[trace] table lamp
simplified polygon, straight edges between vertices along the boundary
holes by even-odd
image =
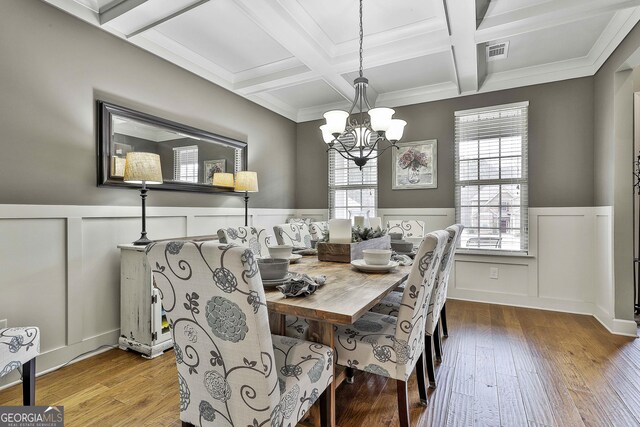
[[[231,173],[213,173],[212,184],[213,186],[229,188],[234,188],[235,184],[234,183],[234,175]]]
[[[258,192],[258,186],[257,173],[252,171],[241,171],[236,174],[235,187],[235,191],[245,191],[244,201],[245,199],[245,226],[248,226],[248,210],[249,192]]]
[[[141,237],[132,244],[137,245],[147,245],[152,242],[147,238],[146,227],[146,210],[147,184],[162,184],[163,182],[160,159],[159,155],[151,153],[141,152],[129,152],[126,156],[124,175],[124,182],[137,184],[141,184],[140,194],[142,201],[142,228]]]

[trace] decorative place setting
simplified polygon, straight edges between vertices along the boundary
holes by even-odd
[[[293,247],[289,245],[276,245],[272,246],[268,246],[269,255],[271,259],[284,259],[289,261],[289,263],[296,263],[302,258],[302,254],[296,254],[292,253]],[[270,259],[265,257],[262,259]]]
[[[391,260],[392,252],[391,250],[379,249],[366,249],[362,251],[363,255],[363,259],[358,259],[351,261],[351,265],[362,272],[375,273],[386,273],[399,266],[401,264],[397,261]]]

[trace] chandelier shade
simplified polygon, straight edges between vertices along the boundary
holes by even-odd
[[[359,75],[354,81],[355,96],[349,111],[337,110],[328,111],[323,115],[326,121],[320,128],[323,140],[328,146],[327,151],[334,150],[347,160],[352,160],[361,170],[368,160],[378,157],[390,147],[399,148],[396,144],[402,137],[406,121],[393,118],[394,110],[390,108],[382,107],[373,108],[369,103],[367,96],[368,79],[363,76],[363,1],[359,0],[359,24],[360,28],[359,39],[360,44],[359,55]],[[382,149],[379,144],[386,141],[387,146]]]

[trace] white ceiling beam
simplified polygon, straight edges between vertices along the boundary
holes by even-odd
[[[321,77],[317,72],[310,70],[302,64],[301,66],[293,69],[285,70],[271,74],[266,74],[255,78],[237,81],[233,86],[234,90],[241,94],[246,95],[289,87],[313,81],[319,80]]]
[[[275,1],[270,2],[250,0],[234,0],[237,5],[257,24],[268,34],[296,57],[310,69],[316,72],[332,87],[347,100],[353,97],[353,88],[348,82],[333,70],[328,57],[323,51],[318,44],[313,41],[296,22],[292,21],[283,8]]]
[[[475,93],[479,89],[477,50],[475,39],[476,19],[476,15],[475,0],[445,0],[445,5],[448,17],[448,21],[450,26],[452,51],[460,93]]]
[[[128,34],[126,34],[126,38],[129,38],[149,30],[163,23],[168,21],[189,11],[208,2],[210,0],[200,0],[181,8],[178,10],[168,14],[145,25]]]
[[[108,5],[100,10],[99,17],[101,25],[106,23],[128,12],[138,6],[144,3],[149,0],[124,0],[119,2],[113,2]]]
[[[593,63],[593,73],[595,74],[626,36],[640,20],[640,8],[621,10],[616,13],[594,45],[589,52],[588,57]]]
[[[521,34],[556,26],[562,25],[607,13],[629,8],[640,6],[640,0],[566,0],[561,2],[555,1],[546,2],[525,8],[517,9],[510,12],[494,16],[486,16],[478,28],[475,39],[477,43],[497,41]]]

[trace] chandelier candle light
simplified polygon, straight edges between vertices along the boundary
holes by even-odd
[[[366,92],[369,80],[363,76],[363,0],[359,1],[359,76],[354,81],[355,97],[349,111],[333,110],[325,113],[326,124],[320,126],[324,142],[328,145],[327,151],[336,150],[343,158],[353,161],[361,170],[368,160],[377,158],[390,147],[399,148],[396,144],[402,137],[406,121],[393,118],[394,109],[384,107],[372,108],[368,101]],[[386,141],[390,144],[381,150],[377,149],[381,141]]]

